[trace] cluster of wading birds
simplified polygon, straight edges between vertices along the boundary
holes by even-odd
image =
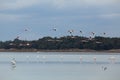
[[[41,58],[38,54],[36,57],[37,61],[36,62],[40,63],[38,62],[43,63],[45,63],[43,64],[47,63],[47,58],[44,54],[44,56],[42,56],[42,61],[40,61],[40,57]],[[15,58],[12,58],[11,63],[13,69],[17,68],[16,67],[17,62]],[[111,64],[114,64],[116,60],[116,57],[112,56],[107,59],[109,59]],[[63,63],[64,63],[64,56],[62,55],[60,55],[60,61],[58,62]],[[80,56],[79,59],[80,64],[84,63],[83,62],[83,57]],[[93,63],[96,64],[97,62],[97,57],[93,57]],[[30,60],[30,56],[26,56],[27,62],[33,62],[31,61]],[[103,66],[102,67],[102,68],[104,71],[107,70],[107,67]]]

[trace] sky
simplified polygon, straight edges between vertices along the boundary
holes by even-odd
[[[27,40],[35,40],[41,38],[45,36],[57,37],[70,35],[68,32],[68,30],[74,30],[73,35],[77,35],[80,36],[80,35],[88,37],[92,34],[90,33],[93,32],[98,36],[115,37],[120,37],[120,0],[0,0],[0,41],[13,40],[14,40],[18,35],[20,39]],[[103,35],[104,31],[107,34]],[[55,27],[56,31],[53,30]],[[82,31],[82,34],[79,32]]]

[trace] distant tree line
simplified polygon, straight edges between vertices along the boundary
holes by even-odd
[[[49,37],[44,37],[37,40],[28,41],[24,40],[15,39],[12,41],[0,41],[0,49],[37,49],[50,50],[54,50],[69,49],[86,49],[101,50],[119,49],[120,49],[120,38],[113,38],[105,37],[97,36],[93,38],[90,38],[78,36],[66,36],[58,38],[56,36],[55,38]]]

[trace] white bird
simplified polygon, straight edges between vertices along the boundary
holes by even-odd
[[[94,61],[95,64],[96,62],[96,57],[93,57]]]
[[[115,63],[116,58],[113,56],[109,58],[111,61],[111,63]]]
[[[83,59],[80,55],[80,63],[82,63],[82,59]]]
[[[16,61],[14,57],[11,62],[12,65],[16,65]]]
[[[29,62],[30,55],[29,57],[27,54],[26,58],[26,62]]]
[[[60,55],[60,62],[63,62],[63,55]]]
[[[53,27],[53,31],[56,31],[58,29],[54,28]]]
[[[44,54],[42,57],[43,61],[43,63],[46,62],[46,56]]]
[[[68,30],[68,31],[71,35],[71,37],[74,32],[74,30]]]

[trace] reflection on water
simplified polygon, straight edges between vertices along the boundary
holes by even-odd
[[[16,69],[16,65],[11,65],[12,70],[15,70]]]
[[[69,52],[64,54],[65,53],[58,53],[60,52],[52,53],[42,53],[44,52],[38,53],[34,53],[36,52],[30,53],[13,53],[7,52],[9,53],[0,53],[0,80],[119,80],[120,78],[119,73],[120,75],[120,55],[118,54],[114,54],[106,55],[108,54],[102,55],[104,54],[99,55],[91,54],[91,53],[84,55],[85,54],[80,54],[72,53],[75,55],[73,55],[70,53]],[[13,64],[14,63],[16,64]]]

